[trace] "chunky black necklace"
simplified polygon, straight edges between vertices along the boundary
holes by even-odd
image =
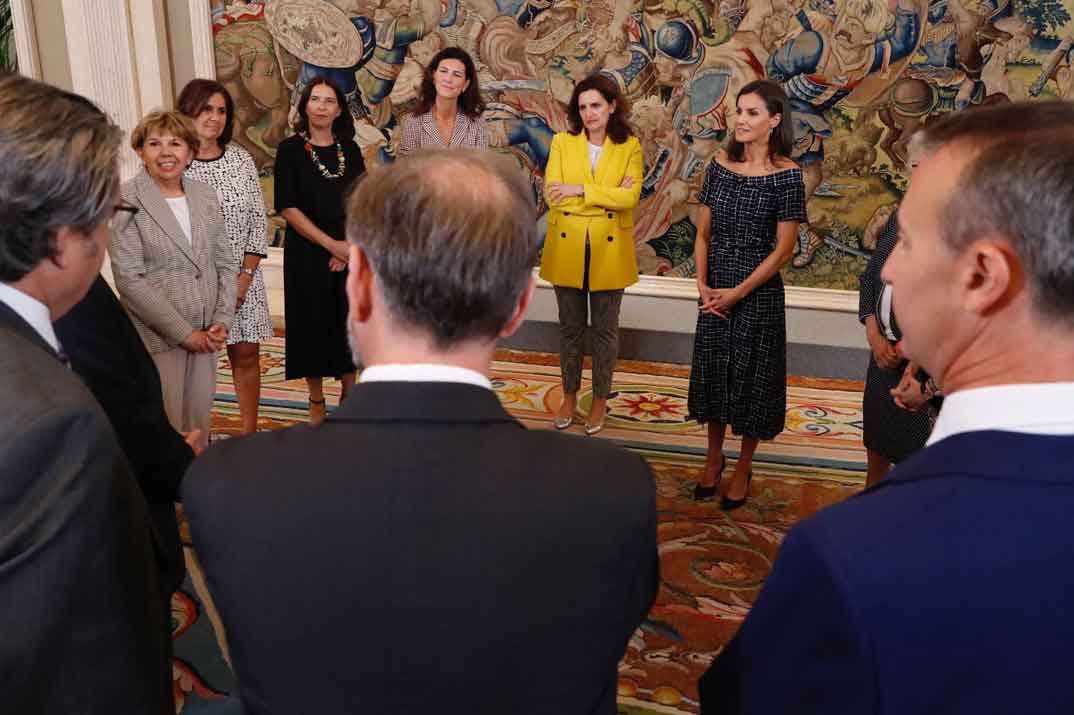
[[[346,169],[346,159],[340,142],[337,139],[335,143],[338,163],[338,171],[335,173],[330,172],[326,166],[321,161],[309,137],[308,133],[301,134],[305,141],[304,146],[316,167],[324,178],[331,180],[340,178],[344,176]]]

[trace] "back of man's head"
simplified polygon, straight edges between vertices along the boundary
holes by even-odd
[[[441,351],[471,340],[494,340],[514,315],[520,299],[527,288],[535,261],[538,239],[532,189],[518,166],[488,151],[452,150],[419,154],[369,172],[347,201],[347,237],[367,255],[386,304],[398,328],[427,336]]]
[[[84,98],[15,74],[0,75],[0,240],[0,282],[11,283],[20,280],[55,252],[55,237],[61,228],[70,227],[87,236],[110,215],[114,207],[119,179],[117,156],[123,133],[104,113]]]
[[[1000,235],[1010,244],[1026,275],[1026,284],[1034,309],[1042,319],[1063,323],[1074,330],[1074,102],[1035,102],[1006,104],[957,113],[924,129],[924,141],[930,146],[971,157],[961,175],[958,190],[949,197],[943,238],[951,249],[960,252],[981,236]]]

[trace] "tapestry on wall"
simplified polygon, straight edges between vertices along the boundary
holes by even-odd
[[[1074,99],[1074,0],[272,0],[257,2],[211,2],[218,77],[237,100],[236,140],[249,150],[264,171],[269,206],[274,147],[289,133],[288,118],[306,80],[327,73],[343,85],[357,123],[357,138],[368,165],[392,161],[399,138],[399,120],[415,104],[424,64],[444,46],[463,46],[474,58],[488,107],[484,115],[493,147],[514,157],[532,177],[541,212],[540,186],[553,134],[567,129],[566,107],[575,81],[600,70],[614,79],[632,103],[631,122],[644,148],[646,173],[634,231],[639,266],[645,275],[694,276],[692,210],[706,166],[733,125],[736,91],[748,82],[767,77],[781,83],[791,100],[796,144],[794,157],[805,173],[810,224],[802,227],[786,280],[791,285],[854,290],[880,230],[905,189],[908,136],[934,118],[972,106],[1028,99]],[[273,216],[274,235],[282,240],[283,219]]]

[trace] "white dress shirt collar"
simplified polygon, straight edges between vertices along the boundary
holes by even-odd
[[[24,320],[59,354],[60,346],[52,324],[50,312],[47,306],[29,295],[5,283],[0,282],[0,302],[4,303],[15,312]]]
[[[366,367],[360,374],[360,382],[445,382],[469,384],[491,390],[492,386],[488,377],[478,372],[465,368],[441,364],[384,364]]]
[[[1001,385],[963,390],[945,397],[939,416],[927,443],[931,445],[947,437],[966,432],[993,430],[1042,435],[1074,435],[1074,382],[1054,382]]]

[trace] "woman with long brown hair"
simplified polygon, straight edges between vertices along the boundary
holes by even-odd
[[[708,425],[708,452],[704,474],[694,490],[695,500],[714,497],[727,460],[721,452],[728,423],[734,434],[742,435],[741,449],[734,475],[722,491],[721,508],[731,510],[746,504],[752,473],[752,459],[760,440],[773,439],[784,427],[786,404],[786,328],[783,285],[779,270],[791,259],[799,223],[806,220],[803,176],[799,167],[790,160],[793,137],[788,99],[778,84],[765,80],[748,83],[739,91],[734,133],[726,148],[709,165],[699,197],[695,247],[699,308],[688,402],[689,416]]]
[[[415,112],[404,119],[402,125],[402,138],[399,151],[403,156],[423,148],[488,148],[487,129],[481,116],[484,106],[473,61],[465,50],[457,47],[448,47],[436,54],[425,71],[421,91],[421,97]]]
[[[362,155],[354,140],[355,128],[342,91],[329,78],[317,77],[305,88],[297,108],[296,133],[278,146],[275,167],[275,208],[287,222],[284,250],[284,273],[286,340],[285,375],[287,379],[305,378],[309,389],[310,422],[318,425],[326,416],[323,377],[339,378],[344,399],[356,380],[356,370],[347,341],[345,279],[349,249],[345,237],[344,195],[354,180],[365,171]]]

